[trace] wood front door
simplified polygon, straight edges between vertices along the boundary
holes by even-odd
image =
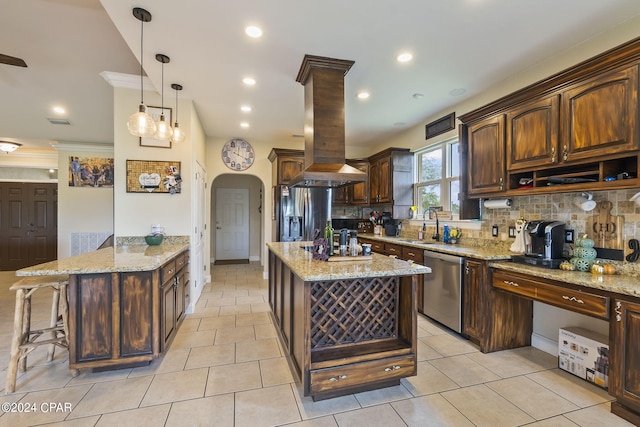
[[[0,183],[0,270],[11,271],[57,259],[57,183]]]

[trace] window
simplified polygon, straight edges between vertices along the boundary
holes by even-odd
[[[420,150],[415,153],[416,165],[415,193],[414,198],[417,202],[419,214],[423,214],[426,209],[431,206],[442,206],[444,211],[451,211],[453,215],[459,215],[459,177],[460,173],[459,166],[459,142],[456,138]]]

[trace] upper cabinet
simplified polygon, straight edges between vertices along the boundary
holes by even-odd
[[[638,109],[638,65],[599,76],[581,84],[576,85],[562,94],[562,111],[565,127],[561,156],[561,161],[568,162],[591,159],[595,156],[603,156],[633,151],[638,149],[637,123]]]
[[[528,194],[633,188],[640,186],[640,138],[638,134],[638,87],[640,56],[640,38],[638,38],[471,112],[461,116],[460,139],[462,148],[468,155],[462,157],[461,170],[467,170],[467,197],[501,197],[522,194],[523,190]]]
[[[505,122],[504,115],[500,114],[474,124],[468,127],[468,154],[469,162],[467,170],[468,178],[468,195],[472,196],[504,191],[504,136]]]
[[[369,157],[369,189],[370,205],[390,203],[393,204],[393,218],[408,218],[409,207],[413,204],[413,154],[408,149],[400,148],[390,148]]]
[[[347,186],[335,188],[333,191],[333,204],[348,205],[369,206],[369,181],[365,181]],[[363,172],[369,174],[369,162],[366,160],[347,160],[346,163]]]
[[[558,160],[557,150],[559,129],[559,95],[554,95],[541,100],[534,100],[512,110],[507,115],[507,135],[506,148],[507,170],[511,171],[534,167],[543,167],[557,164]]]
[[[273,148],[268,158],[275,165],[272,169],[273,172],[272,181],[274,185],[290,185],[293,178],[298,174],[304,170],[304,151],[300,150],[296,150]]]

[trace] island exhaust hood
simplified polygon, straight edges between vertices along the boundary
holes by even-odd
[[[296,80],[304,86],[305,120],[304,126],[305,144],[305,166],[303,171],[293,178],[292,185],[298,187],[339,187],[365,181],[369,178],[366,173],[346,164],[345,159],[344,81],[344,77],[354,63],[353,61],[309,55],[305,55]]]

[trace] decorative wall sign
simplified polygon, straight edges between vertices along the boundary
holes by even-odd
[[[69,156],[69,186],[78,187],[113,188],[114,178],[114,162],[113,158],[97,158],[92,157],[88,158],[75,156]]]
[[[177,161],[153,161],[127,160],[126,170],[127,186],[126,191],[130,193],[143,193],[147,192],[176,194],[181,192],[181,185],[182,179],[180,173],[180,168],[181,162]]]
[[[425,126],[426,134],[426,139],[428,139],[449,131],[455,129],[455,112],[452,113],[430,123]]]
[[[167,107],[163,109],[161,107],[147,106],[147,113],[152,117],[155,122],[159,121],[161,113],[164,111],[165,121],[173,126],[172,115],[172,109]],[[144,138],[140,137],[138,145],[148,147],[171,148],[171,140],[160,140],[153,138]]]

